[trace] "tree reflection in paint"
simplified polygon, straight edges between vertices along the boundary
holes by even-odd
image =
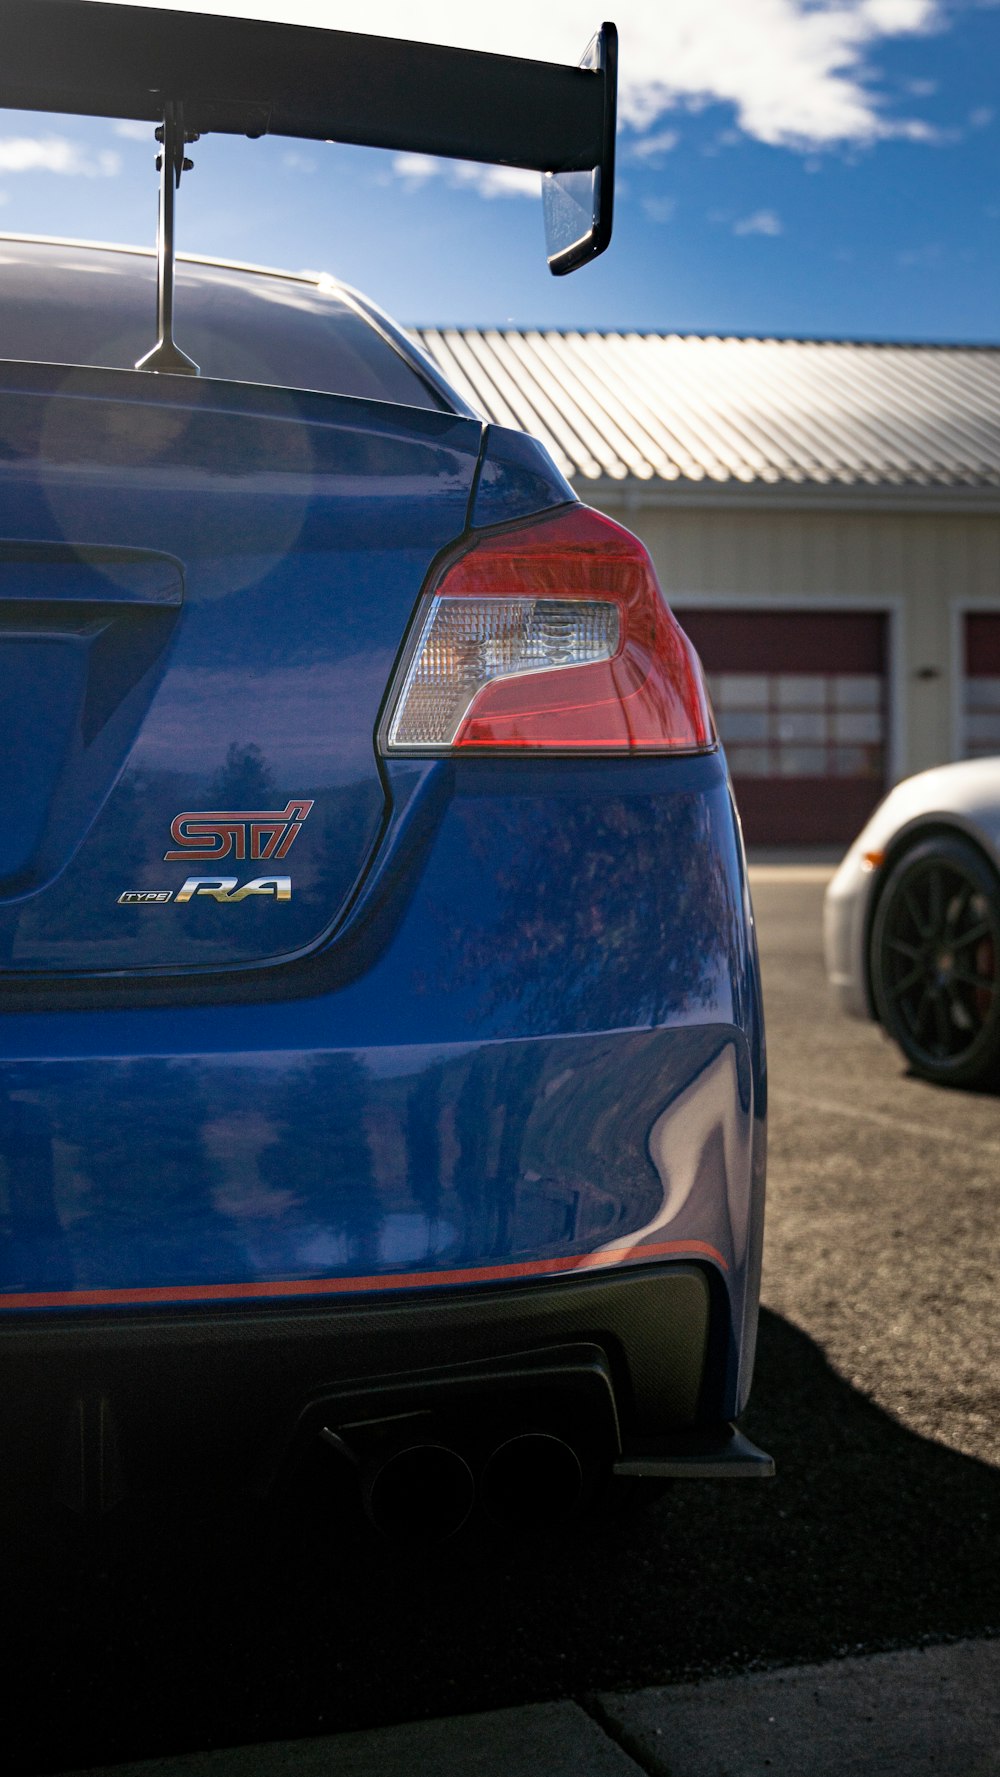
[[[39,893],[0,911],[0,930],[10,931],[16,961],[25,953],[32,960],[39,950],[51,958],[53,946],[69,945],[78,950],[82,936],[88,945],[142,925],[142,914],[117,905],[123,889],[141,886],[142,861],[155,836],[151,831],[149,783],[143,773],[125,773],[115,788],[115,820],[99,816],[86,841],[86,870],[66,870]]]
[[[254,744],[241,745],[234,741],[229,744],[223,765],[210,781],[203,806],[209,809],[240,811],[265,810],[279,805],[273,775],[261,749]],[[219,949],[221,939],[227,951],[233,942],[228,927],[220,921],[220,906],[209,897],[196,896],[185,908],[184,933],[186,941],[197,940]],[[238,953],[267,951],[270,934],[271,906],[269,899],[252,897],[239,907]],[[209,876],[216,872],[237,877],[245,870],[244,864],[231,856],[219,862],[197,861],[188,866],[192,873]],[[256,871],[262,873],[267,866],[255,866]]]
[[[437,1066],[429,1068],[420,1075],[407,1100],[405,1126],[408,1188],[412,1198],[420,1207],[427,1221],[427,1254],[434,1252],[436,1225],[440,1218],[443,1184],[442,1167],[441,1114],[442,1068]]]
[[[71,1288],[74,1280],[72,1258],[57,1209],[52,1134],[48,1113],[28,1096],[9,1094],[0,1095],[0,1286],[8,1290]]]
[[[331,1249],[343,1241],[349,1266],[362,1272],[378,1268],[382,1219],[364,1116],[367,1091],[366,1069],[352,1054],[325,1055],[294,1071],[276,1095],[269,1109],[282,1139],[260,1157],[260,1174],[268,1185],[295,1191],[296,1220],[317,1255],[316,1271],[332,1267],[333,1253],[323,1262],[321,1250],[324,1242]]]
[[[443,909],[448,925],[442,985],[478,986],[470,1016],[478,1020],[517,1005],[522,1023],[562,1030],[662,1024],[740,989],[737,980],[728,980],[741,953],[742,914],[736,906],[727,873],[718,867],[720,836],[712,808],[701,794],[597,801],[496,801],[487,833],[478,808],[466,816],[469,851],[488,874],[497,905],[489,920],[473,923]]]
[[[276,805],[278,795],[273,774],[260,748],[254,742],[243,746],[234,741],[228,747],[224,764],[210,782],[206,806],[214,809],[233,810],[267,809]]]
[[[455,1133],[459,1149],[454,1172],[454,1187],[461,1209],[464,1257],[499,1256],[510,1251],[522,1169],[526,1121],[537,1091],[538,1057],[529,1050],[487,1047],[478,1053],[468,1070],[457,1099]]]
[[[151,1060],[69,1067],[59,1085],[59,1135],[76,1149],[78,1182],[70,1217],[77,1287],[213,1281],[246,1275],[247,1255],[240,1231],[213,1206],[215,1172],[201,1136],[206,1112],[202,1078],[195,1063]]]

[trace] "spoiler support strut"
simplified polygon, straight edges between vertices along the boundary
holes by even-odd
[[[154,133],[162,146],[157,161],[160,178],[159,208],[157,238],[157,344],[135,364],[137,370],[195,375],[200,373],[198,365],[176,345],[173,330],[175,261],[176,255],[175,220],[176,193],[180,185],[182,173],[191,169],[193,164],[184,154],[185,144],[199,140],[198,133],[184,132],[183,105],[180,101],[164,101],[163,122]]]

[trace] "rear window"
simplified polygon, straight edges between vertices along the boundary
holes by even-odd
[[[447,404],[385,336],[335,290],[285,278],[179,261],[176,276],[175,331],[178,342],[207,377],[313,390],[435,409]],[[0,240],[0,358],[129,369],[155,344],[156,260],[143,254]]]

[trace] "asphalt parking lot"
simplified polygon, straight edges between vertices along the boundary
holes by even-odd
[[[996,1096],[946,1093],[913,1079],[878,1031],[840,1020],[827,999],[819,954],[819,873],[766,867],[755,880],[769,1025],[773,1102],[770,1204],[757,1384],[746,1428],[779,1462],[775,1483],[680,1485],[648,1504],[624,1482],[601,1520],[518,1550],[471,1535],[425,1556],[357,1545],[317,1497],[264,1520],[236,1508],[226,1523],[163,1522],[152,1528],[125,1515],[86,1550],[54,1534],[44,1550],[12,1556],[7,1599],[16,1598],[20,1652],[6,1664],[7,1728],[19,1771],[63,1770],[198,1748],[320,1735],[369,1726],[607,1693],[1000,1633],[1000,1468],[996,1201],[1000,1177],[1000,1105]]]
[[[968,1457],[1000,1464],[1000,1312],[997,1271],[1000,1182],[1000,1097],[948,1091],[915,1078],[877,1028],[838,1016],[827,995],[817,943],[823,887],[819,871],[766,868],[756,870],[754,888],[765,988],[771,1080],[769,1202],[763,1299],[770,1310],[813,1339],[840,1377],[904,1427]]]

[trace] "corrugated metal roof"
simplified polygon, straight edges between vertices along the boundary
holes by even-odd
[[[934,346],[600,332],[423,328],[414,334],[462,396],[497,423],[524,428],[543,441],[564,473],[576,479],[655,484],[786,488],[1000,489],[1000,348]]]

